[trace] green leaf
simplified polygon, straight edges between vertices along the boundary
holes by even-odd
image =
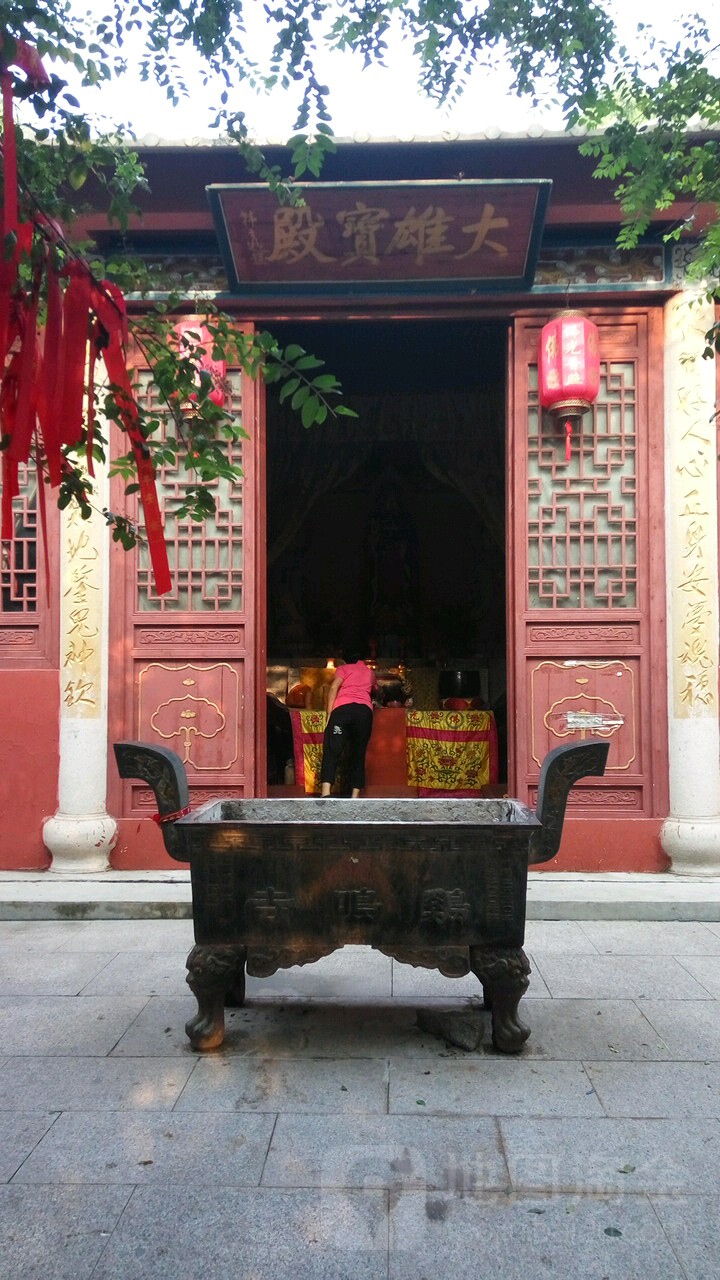
[[[85,184],[87,180],[87,169],[84,161],[76,161],[71,166],[68,172],[68,180],[73,190],[80,190]]]
[[[297,390],[301,384],[301,380],[299,377],[295,377],[288,380],[282,387],[279,394],[279,401],[282,403]]]
[[[315,396],[309,395],[302,406],[301,413],[301,417],[302,425],[307,428],[314,424],[317,418],[317,413],[322,406],[320,400]]]
[[[296,390],[291,401],[291,406],[293,410],[298,410],[304,403],[310,394],[310,389],[308,385],[303,385]]]
[[[295,361],[295,368],[301,370],[320,367],[326,362],[312,355],[308,354],[301,357]]]

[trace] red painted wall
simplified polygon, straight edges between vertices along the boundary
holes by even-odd
[[[0,870],[46,870],[51,860],[42,842],[42,822],[56,812],[58,797],[59,743],[59,674],[57,670],[24,670],[0,670],[0,723],[3,727],[0,743]]]
[[[621,872],[644,873],[660,873],[669,870],[670,861],[661,846],[660,837],[663,821],[659,818],[617,818],[576,820],[566,818],[560,849],[556,857],[546,863],[531,867],[530,871],[601,873]]]
[[[165,849],[160,827],[148,817],[119,818],[115,812],[118,828],[117,841],[110,855],[111,869],[121,871],[155,870],[168,871],[188,870],[188,864],[179,862],[169,856]]]

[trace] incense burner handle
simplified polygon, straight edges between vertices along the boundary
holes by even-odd
[[[180,843],[170,815],[177,814],[189,805],[189,793],[186,772],[183,763],[177,754],[169,749],[142,742],[125,741],[113,744],[119,775],[125,779],[141,779],[151,787],[157,803],[159,819],[168,819],[160,823],[166,849],[170,855],[184,861],[180,854]]]
[[[539,781],[536,815],[542,826],[531,836],[529,850],[529,863],[533,864],[547,861],[557,854],[560,844],[568,796],[573,785],[584,776],[603,776],[609,750],[609,742],[594,739],[579,743],[561,746],[548,753],[542,763]]]

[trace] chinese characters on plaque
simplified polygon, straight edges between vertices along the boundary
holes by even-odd
[[[550,188],[549,180],[485,181],[467,180],[450,182],[350,183],[342,184],[314,183],[303,189],[304,205],[280,205],[276,197],[261,184],[208,187],[232,292],[308,291],[353,285],[353,293],[380,286],[398,291],[431,283],[435,289],[445,283],[449,292],[531,286]]]

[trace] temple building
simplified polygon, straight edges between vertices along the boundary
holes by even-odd
[[[345,652],[358,647],[376,667],[381,696],[367,763],[367,795],[512,795],[534,804],[542,759],[555,746],[595,736],[611,743],[605,777],[585,779],[572,791],[560,853],[546,870],[720,874],[720,744],[718,724],[718,365],[702,355],[716,309],[685,277],[691,244],[664,239],[684,209],[659,214],[638,249],[618,249],[619,212],[610,184],[595,180],[574,136],[341,142],[300,206],[281,206],[247,171],[235,150],[218,145],[142,146],[151,189],[123,238],[97,213],[84,220],[103,253],[133,252],[162,267],[172,287],[211,298],[245,331],[268,330],[284,348],[302,348],[342,383],[342,403],[355,412],[305,428],[289,397],[233,367],[217,369],[218,385],[248,434],[238,447],[242,481],[215,483],[216,515],[202,527],[174,514],[190,474],[164,466],[157,472],[173,589],[158,597],[144,543],[129,553],[111,541],[104,517],[50,509],[46,545],[38,528],[35,472],[28,471],[15,510],[15,542],[3,546],[0,622],[0,704],[3,714],[1,870],[89,871],[168,868],[148,786],[118,778],[111,743],[125,738],[172,747],[186,763],[192,807],[212,798],[312,793],[328,683]],[[540,334],[557,313],[579,313],[598,330],[599,387],[588,409],[566,421],[540,404]],[[107,474],[96,477],[96,504],[140,520],[137,495]],[[157,390],[137,357],[138,395],[157,405]]]

